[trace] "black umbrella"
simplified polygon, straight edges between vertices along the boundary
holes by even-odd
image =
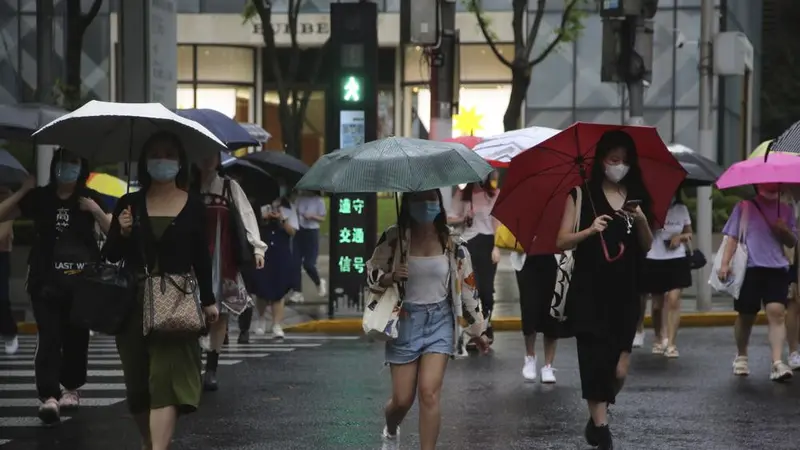
[[[259,166],[251,162],[238,158],[232,156],[221,151],[221,164],[223,174],[235,177],[247,195],[254,198],[260,203],[266,203],[278,197],[279,193],[279,187],[278,183],[272,176]]]
[[[266,150],[258,152],[251,153],[241,158],[246,161],[250,161],[265,170],[271,175],[276,178],[282,179],[287,183],[291,185],[295,185],[309,169],[307,165],[298,159],[283,152]]]
[[[31,134],[43,126],[68,113],[68,111],[54,106],[35,103],[22,103],[18,104],[0,105],[0,139],[19,141],[34,142]]]
[[[723,172],[723,168],[713,161],[699,154],[686,146],[679,144],[672,144],[667,147],[671,153],[681,165],[688,174],[684,181],[683,185],[696,187],[701,186],[710,186],[716,181]]]
[[[28,176],[28,172],[26,170],[18,160],[6,150],[0,150],[0,185],[4,186],[19,187]]]

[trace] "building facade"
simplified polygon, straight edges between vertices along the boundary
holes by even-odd
[[[241,15],[245,0],[178,0],[178,107],[213,107],[241,121],[260,122],[273,136],[269,148],[282,149],[276,109],[277,97],[272,69],[266,65],[259,23],[243,23]],[[523,113],[523,124],[562,128],[576,121],[619,123],[627,119],[626,94],[619,86],[599,82],[602,27],[599,15],[588,13],[578,41],[565,44],[535,68]],[[700,0],[660,0],[656,21],[653,80],[646,93],[645,120],[657,127],[665,141],[697,147]],[[425,135],[430,113],[429,70],[422,49],[400,46],[400,0],[378,0],[380,57],[380,135]],[[510,72],[497,60],[486,43],[473,16],[458,2],[457,25],[461,34],[460,110],[455,119],[454,134],[490,135],[503,131],[502,119],[510,90]],[[6,55],[0,59],[0,102],[32,100],[36,77],[35,32],[35,0],[0,0],[0,52]],[[114,59],[116,38],[115,1],[105,0],[103,9],[88,31],[84,46],[83,70],[86,92],[98,98],[113,99],[115,95]],[[741,158],[737,143],[741,134],[742,80],[727,78],[718,80],[715,98],[719,160],[728,163]],[[303,159],[311,163],[324,151],[324,97],[326,84],[324,64],[319,76],[310,77],[306,70],[297,76],[297,85],[311,92],[302,148]],[[738,30],[747,33],[756,50],[756,94],[759,82],[761,0],[718,0],[719,30]],[[297,37],[303,51],[303,65],[312,62],[330,31],[328,12],[331,0],[308,0],[304,3]],[[486,0],[482,1],[503,54],[513,56],[510,2],[506,0]],[[560,21],[564,2],[549,1],[537,45],[537,51],[546,44]],[[288,47],[287,0],[273,0],[273,25],[279,47]],[[534,18],[536,1],[530,0],[527,20]],[[758,109],[754,116],[754,141],[758,141]],[[55,61],[62,57],[62,42],[56,42]],[[279,58],[287,57],[285,48],[279,52]],[[84,0],[86,10],[92,1]]]

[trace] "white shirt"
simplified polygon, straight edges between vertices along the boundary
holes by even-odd
[[[258,221],[250,203],[246,195],[239,185],[235,180],[230,180],[230,190],[231,196],[240,215],[247,234],[247,240],[254,248],[254,253],[263,257],[268,246],[262,240],[259,232]],[[207,193],[222,196],[224,187],[224,179],[218,175],[214,175],[201,189],[201,193]]]
[[[675,203],[668,210],[665,222],[664,227],[654,232],[651,248],[647,255],[647,259],[658,260],[665,260],[687,257],[687,248],[683,243],[675,249],[670,249],[665,241],[669,240],[674,236],[682,233],[684,228],[688,225],[691,225],[691,218],[687,207],[683,204]]]
[[[471,227],[465,227],[462,237],[467,242],[479,234],[490,235],[495,235],[494,218],[490,215],[500,191],[496,189],[494,197],[490,197],[481,189],[477,187],[473,189],[471,202],[463,201],[462,198],[463,191],[459,190],[454,196],[449,214],[450,217],[467,217],[472,216],[473,222]]]

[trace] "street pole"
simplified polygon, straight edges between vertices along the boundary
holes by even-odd
[[[714,141],[712,101],[713,85],[713,69],[712,62],[714,23],[715,13],[713,0],[702,0],[701,7],[700,53],[699,115],[699,143],[698,147],[700,154],[714,161],[717,160]],[[712,192],[711,187],[699,187],[697,191],[697,226],[698,248],[706,255],[712,255],[712,214],[713,208],[711,196]],[[706,265],[700,272],[697,297],[697,311],[709,311],[711,307],[711,289],[707,281],[710,275],[710,266]]]
[[[37,80],[36,93],[37,101],[44,104],[52,104],[53,79],[52,75],[53,69],[52,59],[53,51],[53,23],[54,9],[53,0],[36,0],[36,22]],[[53,153],[53,146],[37,145],[36,150],[36,174],[39,186],[46,185],[49,181],[49,169]]]
[[[626,81],[628,91],[629,103],[629,117],[627,123],[630,125],[640,126],[645,125],[644,116],[644,65],[642,60],[637,51],[637,38],[641,35],[644,28],[644,18],[641,14],[636,16],[629,16],[625,18],[625,30],[623,34],[625,38],[625,51],[627,51],[627,68],[628,72],[624,74]]]
[[[434,49],[431,67],[430,87],[431,115],[429,136],[431,140],[441,141],[452,137],[452,120],[454,92],[455,69],[458,49],[458,38],[456,28],[456,0],[439,0],[441,23],[441,37],[438,48]],[[452,187],[441,189],[445,209],[449,210],[452,197]]]

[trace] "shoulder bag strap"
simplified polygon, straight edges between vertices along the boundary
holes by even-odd
[[[574,232],[576,233],[580,231],[581,222],[582,204],[582,187],[578,186],[576,189],[575,208],[576,209],[575,216],[575,223]]]
[[[738,237],[740,243],[746,243],[747,232],[748,228],[749,217],[748,211],[749,209],[748,205],[749,201],[743,201],[741,204],[741,210],[739,220],[739,231],[738,229],[739,239]]]

